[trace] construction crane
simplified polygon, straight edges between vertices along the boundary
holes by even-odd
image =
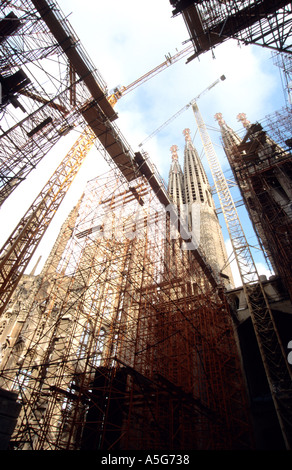
[[[221,81],[225,80],[227,78],[223,74],[220,78],[215,81],[209,86],[200,93],[186,105],[177,112],[170,118],[166,121],[158,128],[154,131],[143,141],[139,144],[139,147],[142,147],[144,144],[158,133],[181,114],[194,104],[200,97],[209,91],[216,85]]]
[[[120,86],[115,87],[112,92],[107,98],[111,105],[114,106],[120,98],[159,73],[166,68],[167,68],[175,63],[179,60],[186,56],[192,49],[192,45],[190,45],[173,55],[169,53],[165,55],[166,60],[131,83],[129,85],[120,87]]]

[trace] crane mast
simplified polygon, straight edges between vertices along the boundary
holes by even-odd
[[[242,283],[259,348],[269,384],[271,394],[287,449],[291,449],[292,443],[292,429],[291,390],[289,390],[291,382],[291,373],[274,320],[270,305],[256,268],[250,248],[245,235],[232,197],[218,158],[214,149],[203,119],[196,102],[193,102],[192,107],[206,156],[209,165],[228,231],[241,278]]]

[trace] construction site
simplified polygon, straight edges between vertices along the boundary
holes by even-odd
[[[143,145],[134,151],[119,128],[115,105],[121,97],[168,66],[168,60],[128,86],[108,92],[106,83],[59,6],[50,0],[1,1],[0,36],[1,127],[0,144],[0,206],[4,204],[29,175],[49,154],[63,137],[78,128],[78,137],[2,246],[0,254],[0,449],[12,451],[131,451],[272,450],[291,450],[292,446],[292,343],[292,248],[291,244],[292,222],[292,115],[291,104],[253,124],[243,112],[237,115],[243,128],[240,136],[224,121],[224,109],[213,117],[221,137],[222,146],[263,254],[275,274],[268,279],[259,274],[233,198],[197,103],[199,94],[190,104],[212,177],[210,182],[187,127],[183,131],[185,140],[183,169],[179,164],[178,146],[171,146],[169,177],[166,185]],[[186,57],[189,62],[231,38],[271,49],[288,86],[292,79],[291,54],[292,5],[289,1],[249,0],[239,2],[169,0],[169,13],[183,18],[191,44],[172,58],[172,62]],[[92,147],[96,148],[110,169],[89,180],[80,198],[64,221],[40,273],[27,271],[39,245]],[[241,280],[240,287],[235,285],[213,196],[218,198]],[[226,78],[222,76],[200,93],[205,93]],[[48,63],[56,65],[48,75]]]

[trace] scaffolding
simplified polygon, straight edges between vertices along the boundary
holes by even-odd
[[[1,3],[0,11],[3,19],[0,23],[0,50],[2,58],[0,62],[1,108],[0,150],[0,206],[7,198],[30,173],[59,140],[74,128],[88,135],[89,129],[94,134],[88,139],[98,139],[107,152],[107,160],[118,169],[127,180],[135,179],[137,167],[134,160],[135,156],[129,145],[114,122],[117,115],[108,99],[107,86],[99,72],[86,54],[76,34],[56,3],[44,0],[27,0],[14,2],[6,1]]]
[[[229,307],[220,284],[216,289],[201,265],[188,250],[181,250],[181,239],[178,232],[170,229],[170,218],[145,178],[141,177],[130,185],[118,180],[112,172],[89,182],[84,195],[65,223],[40,276],[26,276],[13,296],[1,323],[2,340],[10,338],[1,360],[0,386],[18,394],[22,408],[11,443],[13,449],[53,450],[100,449],[108,450],[143,449],[244,449],[253,447],[248,415],[246,392]]]
[[[64,198],[94,142],[93,134],[87,128],[87,132],[82,133],[70,150],[65,156],[50,178],[16,226],[0,250],[0,317],[3,312],[21,277],[25,271],[45,233],[61,204]]]
[[[0,387],[18,397],[21,409],[10,445],[11,449],[53,450],[190,449],[249,449],[253,446],[244,384],[231,316],[223,288],[201,252],[193,246],[187,250],[189,233],[179,219],[179,211],[171,205],[166,188],[145,151],[134,153],[114,122],[117,116],[108,97],[106,84],[87,56],[73,30],[55,2],[48,0],[3,1],[0,7],[3,18],[0,22],[0,67],[2,124],[0,142],[3,152],[0,163],[0,205],[60,138],[77,126],[81,129],[81,151],[73,152],[73,162],[62,163],[5,245],[0,256],[0,276],[7,289],[2,292],[0,327]],[[206,11],[205,2],[198,2],[210,41],[206,47],[211,47],[229,37],[291,52],[286,33],[291,21],[290,3],[265,1],[261,2],[241,2],[239,12],[229,11],[234,2],[212,2],[214,9]],[[94,143],[114,170],[90,182],[83,196],[68,218],[40,275],[23,275],[24,270],[78,168]],[[264,316],[255,320],[268,348],[274,337],[264,329],[271,322],[267,308]],[[247,281],[253,286],[250,298],[256,313],[265,311],[264,300],[254,285],[255,277]],[[289,393],[286,383],[273,393],[281,393],[280,412],[290,418]],[[271,8],[271,15],[254,22],[263,5]],[[241,27],[242,12],[253,18],[247,29]],[[48,63],[55,64],[56,73],[47,74]],[[279,384],[276,367],[272,384]],[[218,23],[226,29],[218,36]],[[288,148],[291,144],[290,134],[285,141]],[[236,35],[229,33],[235,23]],[[248,270],[246,277],[255,273]]]
[[[268,116],[259,123],[249,126],[241,143],[229,151],[229,160],[246,205],[253,220],[258,234],[264,233],[263,243],[272,260],[277,272],[281,277],[292,300],[291,264],[292,260],[291,238],[292,210],[291,206],[292,188],[291,141],[292,112],[289,106],[280,110]],[[255,219],[254,213],[262,215]]]
[[[246,134],[242,140],[237,139],[232,130],[225,125],[219,112],[216,116],[220,124],[225,147],[225,151],[249,213],[258,235],[264,234],[262,242],[271,256],[281,278],[291,297],[291,242],[290,238],[292,217],[291,206],[291,155],[286,142],[282,141],[284,148],[278,144],[266,133],[261,124],[250,124],[243,113],[238,116],[246,128]],[[245,279],[242,275],[243,287],[246,292],[246,297],[270,388],[285,443],[287,449],[291,448],[292,436],[291,421],[291,369],[287,361],[287,356],[275,323],[274,316],[257,273],[255,264],[250,256],[246,265],[249,269],[249,274],[254,274],[254,279]],[[285,134],[284,129],[291,131],[291,111],[287,109],[286,119],[282,126],[277,114],[277,125],[271,118],[267,119],[277,134]],[[248,247],[246,243],[241,247],[241,257],[245,250],[248,254]],[[239,240],[238,235],[235,240]]]
[[[229,39],[235,39],[245,44],[253,44],[274,50],[291,54],[292,53],[290,35],[292,17],[291,2],[286,0],[245,0],[240,2],[233,0],[222,1],[218,0],[207,1],[203,0],[191,1],[171,0],[170,3],[174,6],[173,15],[182,14],[194,48],[194,54],[187,60],[189,61]]]
[[[283,92],[284,90],[284,95],[287,106],[290,106],[292,103],[292,58],[290,54],[278,53],[273,53],[273,59],[274,65],[276,65],[279,69],[282,82]]]
[[[40,162],[60,139],[77,126],[86,127],[81,111],[85,105],[92,97],[85,78],[78,75],[76,68],[66,53],[64,41],[60,44],[38,12],[33,1],[1,2],[0,11],[2,19],[0,23],[0,50],[1,56],[0,65],[1,99],[0,160],[0,204],[2,204],[6,199]],[[71,42],[71,50],[77,50],[85,63],[87,59],[88,73],[105,94],[107,85],[89,61],[69,23],[57,6],[52,4],[49,8],[54,9],[54,14]]]

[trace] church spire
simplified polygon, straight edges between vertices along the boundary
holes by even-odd
[[[173,202],[179,205],[184,203],[184,210],[187,218],[189,231],[193,233],[197,241],[199,237],[199,248],[205,257],[211,267],[218,276],[222,270],[226,277],[226,285],[229,289],[233,284],[231,269],[227,262],[227,255],[222,232],[215,208],[215,204],[212,196],[211,189],[206,173],[196,149],[193,145],[189,128],[182,130],[185,137],[184,160],[184,171],[183,173],[178,161],[178,148],[175,144],[170,148],[172,155],[172,161],[169,176],[169,181],[168,190]]]
[[[189,128],[182,130],[185,137],[184,162],[184,177],[185,199],[187,206],[189,229],[194,230],[198,225],[200,228],[200,247],[210,265],[217,274],[225,267],[223,271],[227,276],[226,284],[229,288],[232,284],[232,274],[229,266],[226,267],[227,257],[223,236],[216,212],[210,185],[203,165],[197,151],[192,142]]]
[[[232,128],[228,126],[223,118],[221,113],[216,113],[214,117],[217,121],[220,127],[223,146],[224,150],[229,161],[233,159],[233,152],[234,148],[242,143],[242,139],[238,136]],[[237,117],[248,129],[249,123],[250,122],[246,119],[246,115],[244,113],[240,113]]]
[[[178,162],[178,156],[177,152],[178,148],[176,145],[173,145],[170,149],[170,150],[172,154],[172,158],[173,166],[175,166],[175,163]]]
[[[178,147],[174,144],[170,149],[172,156],[172,161],[169,174],[168,192],[174,204],[179,206],[185,203],[184,192],[184,178],[183,173],[181,167],[179,163],[178,155],[177,150],[178,152]]]
[[[184,182],[186,203],[190,204],[194,202],[198,202],[202,203],[207,202],[210,204],[210,199],[209,188],[210,188],[206,174],[196,149],[193,145],[190,134],[190,129],[186,128],[183,132],[185,136],[184,165]]]
[[[250,121],[248,121],[245,113],[239,113],[237,116],[237,120],[240,122],[242,122],[243,126],[247,129],[249,128],[251,124]]]

